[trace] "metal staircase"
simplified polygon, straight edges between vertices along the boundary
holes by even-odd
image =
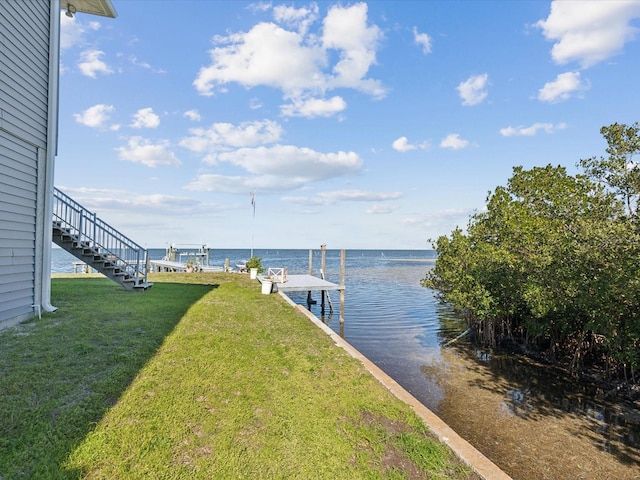
[[[128,290],[145,290],[151,287],[152,283],[147,282],[147,274],[149,270],[149,259],[147,250],[137,244],[97,217],[95,213],[90,212],[67,195],[58,189],[54,187],[53,216],[53,242],[104,275]]]

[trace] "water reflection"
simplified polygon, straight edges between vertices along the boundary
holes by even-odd
[[[503,404],[511,413],[517,416],[525,417],[528,412],[532,412],[534,408],[531,398],[531,392],[528,390],[524,391],[517,389],[509,390],[505,393],[505,401]]]
[[[555,479],[562,478],[599,479],[605,478],[628,479],[640,479],[640,420],[638,405],[608,402],[594,389],[576,383],[556,369],[503,353],[476,348],[467,341],[442,350],[442,362],[422,365],[421,372],[427,381],[436,381],[441,387],[445,395],[436,408],[436,412],[459,433],[496,462],[516,479]]]

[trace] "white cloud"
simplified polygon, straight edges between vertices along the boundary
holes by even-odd
[[[428,34],[424,33],[419,33],[416,27],[413,27],[414,42],[418,45],[422,47],[423,54],[430,54],[432,50],[431,45],[431,38]]]
[[[392,147],[396,150],[402,152],[404,152],[416,149],[417,147],[413,145],[408,144],[408,138],[403,136],[397,139],[392,143]]]
[[[312,3],[307,9],[306,7],[298,8],[282,5],[273,7],[274,19],[278,22],[297,29],[300,33],[305,34],[313,22],[317,20],[319,9],[316,3]]]
[[[554,103],[567,100],[572,97],[575,93],[580,93],[590,88],[588,82],[582,82],[580,72],[566,72],[558,75],[554,81],[546,83],[538,92],[538,99],[545,102]]]
[[[262,102],[257,98],[252,98],[249,102],[249,108],[253,110],[257,110],[262,108],[263,106]]]
[[[308,183],[359,173],[364,162],[355,152],[324,153],[301,147],[277,144],[283,133],[282,128],[278,123],[270,120],[263,121],[247,122],[236,125],[228,123],[216,123],[207,128],[195,128],[190,130],[191,136],[181,140],[181,146],[197,153],[205,154],[204,162],[214,165],[229,164],[242,170],[244,174],[228,176],[210,173],[202,173],[190,182],[187,188],[193,190],[236,192],[240,188],[253,188],[262,191],[280,192],[298,188]]]
[[[97,78],[97,73],[108,74],[114,73],[113,71],[101,58],[105,53],[101,51],[92,49],[81,52],[78,67],[83,74],[92,78]]]
[[[138,110],[133,117],[133,121],[130,126],[134,128],[157,128],[160,123],[160,119],[158,115],[154,113],[152,107],[149,107]]]
[[[224,37],[216,36],[213,43],[219,45],[210,51],[212,66],[202,68],[193,83],[200,94],[212,95],[216,86],[232,82],[236,82],[246,87],[252,87],[263,85],[279,88],[286,92],[293,92],[306,89],[319,88],[320,79],[313,79],[318,71],[318,64],[322,64],[324,60],[322,52],[318,47],[314,48],[303,45],[303,38],[299,33],[288,31],[272,23],[260,23],[246,33],[237,33]]]
[[[359,190],[340,190],[336,191],[321,192],[313,197],[282,197],[283,201],[289,203],[312,205],[331,205],[342,202],[361,202],[380,201],[397,200],[405,195],[401,192],[375,192]]]
[[[253,174],[278,176],[284,178],[294,179],[301,184],[316,181],[357,173],[361,170],[363,163],[362,159],[354,152],[321,153],[308,148],[286,145],[275,145],[271,147],[243,148],[230,152],[221,153],[218,157],[220,161],[227,162],[239,167]]]
[[[134,55],[130,55],[129,58],[130,61],[133,65],[138,66],[145,69],[150,70],[152,69],[151,65],[147,62],[140,60]]]
[[[555,125],[551,123],[536,123],[527,127],[520,126],[518,127],[507,127],[500,130],[500,134],[505,137],[516,136],[532,136],[536,135],[538,131],[543,131],[549,134],[555,133],[556,131],[565,129],[567,125],[564,123],[560,123]]]
[[[319,194],[320,197],[326,199],[332,203],[344,201],[376,201],[395,200],[403,197],[403,192],[374,192],[358,190],[340,190],[342,191],[323,192]]]
[[[150,71],[154,73],[158,73],[163,74],[167,72],[165,71],[167,70],[154,68],[151,64],[145,61],[139,59],[134,55],[130,55],[129,57],[129,61],[134,65]]]
[[[84,26],[74,18],[67,17],[61,9],[60,16],[60,48],[64,51],[82,42],[82,39],[85,32]]]
[[[362,169],[363,161],[355,152],[322,153],[310,149],[287,145],[275,145],[271,147],[243,148],[230,152],[222,153],[217,156],[218,161],[228,163],[243,170],[247,175],[225,176],[214,174],[199,174],[186,188],[192,190],[237,192],[247,188],[256,189],[260,191],[281,192],[297,189],[307,184],[358,173]]]
[[[114,112],[115,109],[113,105],[97,104],[83,111],[79,114],[74,114],[74,119],[79,123],[86,126],[94,128],[104,128],[106,123],[110,118],[110,114]]]
[[[77,45],[82,45],[85,41],[84,37],[88,29],[95,31],[101,29],[101,24],[96,21],[85,23],[79,20],[77,16],[71,17],[67,17],[65,14],[65,10],[61,10],[60,15],[60,46],[61,50],[66,50]]]
[[[266,12],[272,9],[272,3],[269,1],[256,1],[258,2],[253,2],[249,4],[246,8],[250,11],[254,13]]]
[[[326,100],[325,99],[313,98],[304,100],[294,98],[291,104],[281,106],[281,111],[284,116],[294,116],[311,118],[314,117],[330,117],[346,109],[346,103],[342,97],[335,96]]]
[[[188,131],[192,135],[179,141],[181,146],[198,153],[210,154],[207,160],[211,163],[215,163],[215,154],[235,148],[258,146],[277,142],[281,138],[282,128],[278,123],[270,120],[246,122],[237,125],[226,123],[215,123],[208,128],[195,128]]]
[[[640,18],[640,2],[635,0],[615,1],[562,1],[554,0],[551,5],[551,10],[547,19],[538,21],[535,25],[542,29],[544,35],[547,39],[555,42],[551,52],[553,60],[559,64],[565,64],[572,61],[578,61],[584,69],[621,52],[625,43],[635,39],[638,29],[630,24],[633,19]]]
[[[456,89],[458,92],[464,106],[473,106],[479,104],[487,97],[488,93],[486,89],[488,82],[488,74],[486,73],[479,75],[473,75],[466,80],[460,83]]]
[[[69,195],[74,194],[100,194],[121,195],[126,193],[126,190],[114,189],[97,188],[89,187],[76,187],[60,186],[56,186]]]
[[[82,203],[96,209],[104,210],[109,209],[123,211],[134,211],[140,213],[159,213],[163,214],[172,213],[178,213],[182,215],[201,213],[205,211],[205,206],[200,202],[191,198],[171,195],[157,194],[152,194],[148,195],[138,195],[134,196],[126,195],[122,195],[111,197],[92,197],[90,201]]]
[[[407,217],[401,220],[401,223],[408,226],[413,226],[421,228],[439,229],[444,226],[449,233],[453,224],[464,229],[471,215],[478,212],[478,209],[446,209],[414,217]],[[484,207],[480,211],[487,211]]]
[[[394,205],[385,205],[375,204],[366,210],[367,215],[368,214],[388,214],[398,209],[398,206]]]
[[[183,116],[193,121],[199,121],[201,120],[201,116],[197,110],[193,109],[188,111],[184,112]]]
[[[455,133],[452,133],[443,138],[440,144],[440,148],[446,148],[454,150],[457,150],[465,148],[469,146],[469,142],[461,138],[459,134]]]
[[[188,190],[222,193],[227,193],[246,194],[247,191],[258,190],[262,192],[266,192],[274,189],[274,185],[268,185],[251,176],[232,176],[216,174],[209,174],[206,173],[197,175],[191,182],[184,187]]]
[[[203,95],[212,95],[229,83],[237,83],[249,88],[261,85],[281,89],[284,99],[303,105],[308,104],[308,99],[324,95],[327,91],[338,88],[350,88],[364,92],[376,98],[383,98],[387,91],[379,81],[367,77],[370,67],[375,64],[378,45],[382,37],[381,31],[376,25],[367,25],[367,6],[364,2],[346,7],[336,5],[330,8],[322,23],[322,30],[318,33],[306,33],[306,27],[296,31],[288,30],[274,23],[259,23],[248,31],[214,37],[215,47],[210,51],[211,65],[202,68],[193,83],[198,92]],[[276,10],[279,20],[301,27],[296,13],[305,9],[283,9]],[[322,109],[325,114],[338,111],[336,100],[330,99],[328,109]],[[307,15],[299,17],[307,20],[316,19],[311,9]],[[312,107],[309,111],[314,116],[319,110]]]
[[[117,150],[120,159],[136,163],[140,163],[149,167],[164,166],[180,166],[182,162],[176,157],[174,153],[169,150],[170,146],[169,141],[161,141],[154,144],[149,140],[136,136],[129,138],[126,146],[118,147]]]
[[[429,142],[423,142],[417,145],[413,144],[409,144],[408,139],[405,135],[395,140],[392,144],[392,148],[400,152],[405,152],[418,149],[424,150],[430,148]]]
[[[334,75],[330,78],[328,86],[352,88],[366,92],[377,98],[385,97],[386,92],[379,81],[365,78],[369,68],[376,63],[376,53],[379,43],[383,37],[382,31],[375,25],[367,26],[367,3],[359,3],[348,7],[335,5],[330,8],[323,22],[323,28],[322,43],[325,51],[334,49],[338,50],[340,59],[332,70]]]

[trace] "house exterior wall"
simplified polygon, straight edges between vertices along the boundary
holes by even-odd
[[[51,270],[44,264],[50,257],[46,250],[50,248],[51,215],[46,216],[49,190],[45,185],[52,182],[52,164],[55,139],[51,137],[52,110],[57,109],[57,30],[55,22],[59,22],[59,2],[47,0],[1,0],[0,5],[0,328],[11,325],[30,317],[41,308],[43,300],[42,290],[45,276]],[[51,87],[52,76],[56,79],[55,92]],[[55,29],[52,36],[52,24]]]

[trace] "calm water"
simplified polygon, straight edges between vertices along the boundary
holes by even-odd
[[[640,406],[606,402],[604,392],[589,391],[543,366],[480,349],[463,339],[445,347],[465,326],[449,309],[437,302],[432,291],[420,286],[419,281],[434,263],[434,252],[428,250],[414,251],[349,250],[346,254],[346,289],[344,338],[517,480],[540,479],[640,479]],[[254,254],[263,258],[263,267],[287,267],[290,274],[308,273],[309,250],[256,250]],[[233,265],[251,256],[249,250],[212,250],[210,264],[222,266],[227,257]],[[340,332],[337,292],[330,292],[336,313],[321,315],[319,292],[313,298],[319,302],[311,307],[312,311],[335,331]],[[52,252],[52,272],[72,272],[73,257],[58,248]],[[325,278],[339,284],[340,251],[327,250]],[[320,250],[313,251],[313,271],[317,276],[321,265]],[[165,253],[163,249],[151,249],[151,259],[161,259]],[[291,295],[295,302],[306,305],[306,293]]]

